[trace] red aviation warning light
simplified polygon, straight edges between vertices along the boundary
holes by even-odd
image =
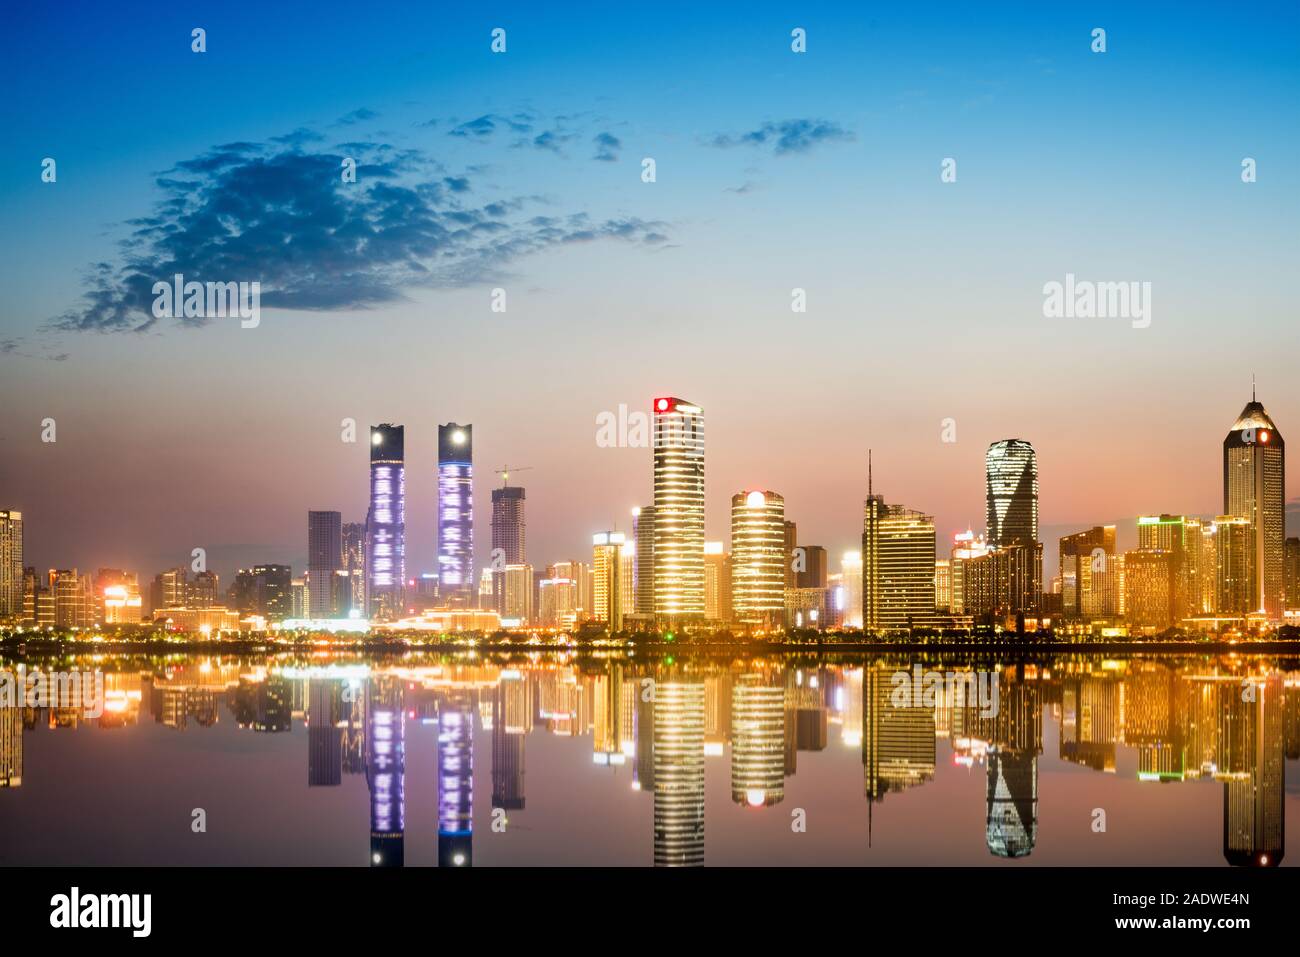
[[[653,404],[655,412],[660,413],[669,411],[671,406],[671,401],[669,398],[661,397],[655,399]]]

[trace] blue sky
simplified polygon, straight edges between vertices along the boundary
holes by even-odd
[[[854,541],[865,447],[873,446],[886,497],[936,513],[941,535],[982,520],[981,456],[989,441],[1018,434],[1041,449],[1045,523],[1120,522],[1142,511],[1215,511],[1217,444],[1243,402],[1252,371],[1284,435],[1300,417],[1293,381],[1300,19],[1293,5],[1154,4],[932,5],[861,10],[840,4],[538,8],[535,4],[287,7],[233,4],[39,4],[17,11],[0,44],[8,150],[0,152],[1,281],[8,294],[0,325],[5,455],[0,491],[43,517],[39,562],[112,564],[82,537],[140,539],[118,561],[140,563],[195,539],[300,550],[306,504],[333,503],[360,518],[364,466],[336,441],[339,417],[406,422],[416,469],[437,421],[474,421],[482,465],[529,461],[535,564],[585,551],[587,537],[648,498],[648,462],[635,451],[593,448],[595,414],[670,391],[703,404],[710,419],[710,536],[725,539],[725,501],[736,489],[778,489],[812,541],[838,550]],[[263,275],[268,316],[256,332],[212,322],[193,329],[131,313],[123,279],[178,262],[197,272],[234,263]],[[1041,286],[1065,275],[1153,282],[1153,326],[1044,320]],[[31,424],[50,414],[65,422],[58,473],[79,475],[111,450],[167,446],[179,482],[172,488],[127,462],[93,488],[56,476]],[[431,565],[431,497],[412,479],[412,566]],[[1147,488],[1133,488],[1120,464],[1152,453],[1160,464]],[[329,171],[347,154],[363,163],[358,190],[346,193]],[[248,468],[280,476],[286,487],[260,495]],[[488,312],[488,291],[500,285],[511,297],[506,317]],[[346,217],[377,228],[360,255]],[[941,418],[959,422],[956,446],[938,444]],[[791,288],[808,290],[808,315],[790,315]],[[1138,416],[1161,423],[1158,437],[1132,434]],[[958,160],[957,183],[939,183],[942,158]],[[790,52],[792,28],[807,29],[808,53]],[[1258,160],[1259,182],[1239,181],[1245,156]],[[41,183],[40,161],[57,159],[58,183]],[[207,53],[190,52],[194,26],[207,30]],[[494,27],[507,30],[507,53],[489,51]],[[1107,30],[1107,52],[1090,52],[1092,28]],[[657,182],[641,182],[641,158],[655,158]],[[102,518],[102,493],[121,503],[116,519]],[[575,463],[589,490],[570,494]]]

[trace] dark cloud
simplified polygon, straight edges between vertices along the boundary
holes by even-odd
[[[833,121],[810,119],[792,119],[778,122],[767,122],[755,130],[739,134],[718,134],[710,141],[711,145],[725,148],[740,145],[771,147],[775,155],[806,152],[814,146],[824,143],[852,141],[854,134]]]
[[[477,204],[473,199],[476,174],[447,174],[439,162],[420,151],[358,141],[319,152],[276,142],[224,144],[179,164],[155,178],[162,195],[151,213],[128,221],[119,261],[91,265],[82,301],[49,324],[58,331],[144,330],[155,326],[153,285],[181,274],[187,282],[260,282],[263,307],[314,310],[369,307],[401,299],[408,288],[464,285],[498,278],[517,259],[555,246],[609,238],[651,246],[666,242],[665,224],[632,218],[592,220],[584,212],[558,217],[526,215],[533,197],[496,198]],[[345,157],[357,162],[357,182],[344,183],[341,174]],[[204,326],[210,319],[182,318],[177,323]]]
[[[618,154],[622,147],[622,143],[617,137],[607,132],[601,132],[592,138],[596,149],[593,159],[606,162],[615,162],[618,158]]]
[[[449,130],[447,135],[465,139],[480,141],[485,140],[498,131],[509,131],[515,133],[530,133],[533,129],[530,116],[520,113],[511,118],[498,114],[485,114],[474,119],[457,124]]]
[[[335,122],[335,126],[349,126],[364,122],[378,118],[380,114],[370,109],[364,107],[352,111],[338,118]]]

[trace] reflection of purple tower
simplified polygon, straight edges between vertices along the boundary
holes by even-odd
[[[443,703],[439,715],[438,798],[438,844],[439,866],[448,867],[472,866],[473,742],[473,704],[468,693],[454,690]]]
[[[366,559],[367,563],[368,612],[371,617],[390,619],[400,617],[403,609],[403,587],[405,579],[404,542],[404,427],[385,423],[370,428],[370,502],[367,523]]]
[[[404,861],[404,720],[401,682],[390,678],[375,678],[369,689],[366,727],[367,779],[370,796],[371,840],[371,866],[376,867],[401,867]]]

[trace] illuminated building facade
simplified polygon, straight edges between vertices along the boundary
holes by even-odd
[[[1248,518],[1232,515],[1222,515],[1215,519],[1217,597],[1216,610],[1221,615],[1246,615],[1258,610],[1256,584],[1252,564],[1256,556],[1254,530]]]
[[[731,601],[732,587],[730,555],[726,554],[723,542],[705,542],[704,550],[705,560],[705,618],[710,621],[724,623],[732,621],[732,606]]]
[[[880,631],[892,631],[931,625],[935,617],[935,573],[936,535],[933,517],[899,505],[886,505],[880,496],[870,495],[865,505],[863,543],[863,615],[865,628]]]
[[[1061,538],[1059,544],[1059,570],[1062,586],[1062,612],[1066,617],[1087,620],[1102,618],[1112,618],[1119,614],[1121,600],[1120,587],[1120,564],[1117,560],[1116,545],[1116,526],[1099,526]]]
[[[1284,609],[1285,473],[1284,441],[1264,407],[1252,397],[1223,441],[1224,514],[1247,519],[1250,530],[1249,588],[1254,611],[1264,611],[1269,620],[1280,620]]]
[[[670,623],[682,620],[703,619],[704,613],[704,418],[700,407],[674,396],[653,399],[654,573],[654,615]]]
[[[981,557],[989,553],[990,549],[981,536],[979,537],[970,528],[965,532],[955,533],[949,559],[950,597],[949,609],[952,614],[965,614],[964,590],[964,563],[971,559]]]
[[[1007,624],[1021,616],[1037,615],[1042,603],[1042,546],[1040,542],[1014,544],[992,550],[983,556],[965,561],[963,569],[964,614],[972,616],[978,624]]]
[[[1019,439],[1007,439],[992,443],[986,453],[986,499],[987,541],[991,547],[1001,547],[1014,542],[1038,542],[1038,476],[1036,455],[1030,442]]]
[[[634,587],[635,613],[640,617],[653,619],[655,603],[654,576],[654,506],[633,508],[633,538],[635,543],[636,557],[634,568]]]
[[[355,610],[361,616],[366,615],[366,579],[365,575],[366,553],[366,535],[365,524],[360,522],[344,523],[341,530],[342,556],[342,567],[348,579],[348,602],[339,610],[345,614]]]
[[[14,510],[0,510],[0,621],[19,619],[23,614],[23,526],[22,513]]]
[[[1125,617],[1131,627],[1152,629],[1158,632],[1168,628],[1174,623],[1174,602],[1177,573],[1174,553],[1154,548],[1140,548],[1124,554]]]
[[[367,522],[367,587],[368,615],[372,620],[389,620],[400,618],[404,609],[405,565],[405,508],[404,427],[386,423],[370,427],[370,501]]]
[[[506,565],[503,575],[504,596],[502,620],[526,624],[532,621],[534,614],[534,568],[528,563]]]
[[[620,532],[610,531],[593,534],[593,598],[592,619],[607,623],[610,633],[622,630],[625,611],[626,590],[624,586],[624,576],[626,569],[623,553],[626,542],[625,535]]]
[[[453,423],[438,426],[438,557],[441,597],[448,606],[470,606],[474,586],[473,561],[473,499],[472,426]]]
[[[841,559],[841,582],[843,590],[843,604],[840,625],[845,628],[860,629],[863,623],[863,596],[862,553],[858,549],[844,552]]]
[[[754,490],[733,495],[731,501],[731,543],[732,613],[735,621],[753,626],[776,627],[784,618],[787,567],[788,560],[784,545],[786,523],[783,497],[775,492]]]

